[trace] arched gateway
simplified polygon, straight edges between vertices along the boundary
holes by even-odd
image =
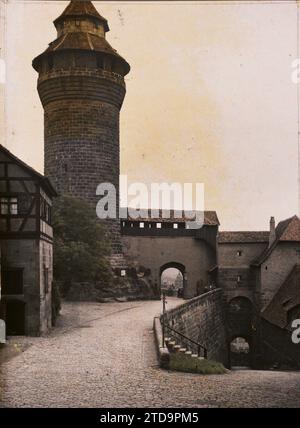
[[[189,229],[186,218],[175,218],[171,210],[169,217],[164,216],[161,210],[159,217],[155,218],[150,217],[137,219],[128,218],[120,223],[123,237],[123,250],[127,260],[135,267],[143,266],[151,271],[151,281],[159,287],[163,270],[172,267],[177,268],[184,277],[184,298],[192,298],[204,291],[206,287],[214,282],[215,268],[217,264],[216,250],[217,246],[218,220],[215,212],[205,211],[203,227],[196,229]]]
[[[182,297],[187,286],[187,278],[186,269],[184,265],[180,263],[176,262],[169,262],[160,267],[160,287],[161,289],[165,286],[163,278],[163,275],[169,272],[170,277],[169,281],[166,285],[170,294],[177,295],[178,297]]]

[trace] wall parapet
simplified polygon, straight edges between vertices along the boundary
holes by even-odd
[[[228,367],[228,351],[226,331],[224,303],[223,294],[221,289],[215,289],[194,298],[186,302],[181,305],[167,311],[165,315],[165,321],[174,329],[182,334],[199,343],[207,349],[209,359],[221,362]],[[161,316],[159,321],[163,322],[163,316]]]

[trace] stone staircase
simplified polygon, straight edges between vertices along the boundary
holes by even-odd
[[[205,360],[203,359],[206,359],[202,356],[199,356],[198,353],[193,353],[193,351],[188,349],[175,341],[173,338],[169,337],[165,338],[165,343],[170,353],[180,353],[193,359]]]

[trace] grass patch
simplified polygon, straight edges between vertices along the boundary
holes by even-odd
[[[226,373],[226,370],[222,363],[206,359],[200,360],[197,358],[191,358],[190,356],[180,353],[170,353],[170,360],[169,369],[173,370],[192,373],[205,374],[222,374]]]

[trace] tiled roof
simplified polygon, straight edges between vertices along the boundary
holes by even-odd
[[[279,222],[276,228],[276,238],[270,247],[266,248],[264,252],[251,264],[258,266],[265,261],[272,252],[279,242],[287,241],[300,242],[300,220],[296,215],[283,221]]]
[[[142,221],[161,222],[163,223],[167,222],[176,223],[181,223],[191,221],[194,219],[187,215],[183,215],[178,217],[174,215],[177,213],[173,211],[175,210],[170,210],[170,216],[167,210],[159,210],[159,216],[152,219],[150,210],[148,210],[148,217],[140,217],[137,219],[133,218],[128,215],[128,220],[133,221]],[[219,225],[219,222],[216,211],[204,211],[204,225]]]
[[[279,223],[276,229],[276,236],[278,235],[279,242],[280,241],[300,241],[300,220],[296,215],[291,218]]]
[[[300,305],[300,265],[296,264],[293,269],[279,289],[269,304],[263,312],[262,317],[271,323],[281,328],[286,328],[288,325],[288,311]]]
[[[75,18],[81,16],[81,17],[85,17],[85,16],[94,18],[103,21],[105,24],[105,31],[109,31],[109,29],[108,24],[106,19],[100,15],[94,6],[91,1],[76,0],[72,0],[61,15],[54,21],[54,24],[67,17],[73,17]]]
[[[269,232],[261,231],[222,231],[224,232],[219,232],[218,237],[218,242],[222,244],[223,243],[250,243],[254,242],[255,243],[261,242],[263,243],[268,242],[269,236]]]

